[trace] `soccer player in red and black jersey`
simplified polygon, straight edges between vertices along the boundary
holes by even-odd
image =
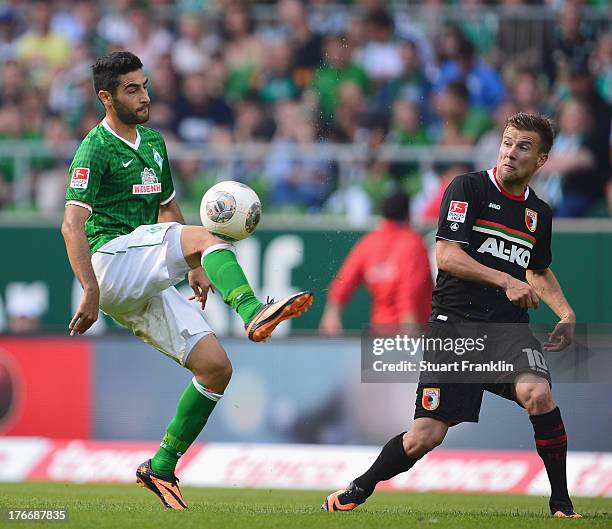
[[[550,267],[552,258],[550,246],[552,218],[551,208],[529,188],[529,183],[538,169],[546,162],[554,135],[550,121],[543,116],[520,113],[507,119],[496,165],[493,169],[457,176],[449,186],[442,201],[437,234],[436,255],[439,272],[433,296],[428,336],[444,337],[455,324],[474,322],[481,324],[527,324],[529,308],[537,308],[541,298],[561,319],[544,345],[545,351],[560,351],[573,341],[575,315]],[[450,426],[463,422],[477,422],[484,390],[516,402],[525,409],[534,428],[536,449],[543,461],[551,484],[550,511],[554,517],[577,518],[567,490],[566,469],[567,439],[560,412],[551,395],[550,377],[537,340],[529,331],[517,333],[503,343],[501,354],[516,368],[511,378],[497,383],[465,383],[441,381],[422,373],[417,393],[415,418],[412,430],[398,435],[387,443],[372,466],[345,489],[329,495],[321,508],[330,511],[353,510],[372,494],[377,484],[409,469],[422,457],[442,442]],[[499,355],[499,341],[492,352]]]

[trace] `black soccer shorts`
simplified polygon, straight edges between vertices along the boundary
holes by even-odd
[[[518,403],[514,391],[514,381],[521,373],[532,373],[550,382],[550,375],[542,352],[541,344],[533,334],[527,324],[463,324],[433,321],[429,323],[427,337],[447,339],[486,337],[484,349],[476,353],[458,355],[451,351],[426,351],[424,359],[435,362],[444,363],[467,360],[473,363],[494,363],[503,362],[507,369],[499,372],[475,373],[467,373],[463,370],[456,372],[421,372],[417,393],[414,418],[429,417],[448,422],[451,426],[463,422],[478,422],[483,393],[487,391]]]

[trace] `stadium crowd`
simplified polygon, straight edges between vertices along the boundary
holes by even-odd
[[[376,211],[389,187],[400,186],[413,196],[413,216],[420,220],[435,220],[444,188],[453,176],[467,170],[492,166],[506,117],[517,111],[539,111],[555,118],[559,134],[548,162],[534,183],[539,194],[551,203],[557,216],[574,217],[606,215],[612,204],[610,182],[610,105],[612,101],[612,35],[605,9],[598,11],[597,3],[457,0],[448,5],[439,1],[425,1],[409,10],[397,10],[383,1],[285,0],[264,4],[271,16],[255,18],[252,4],[234,0],[183,0],[33,1],[7,0],[0,6],[0,148],[6,140],[39,140],[41,145],[27,167],[33,174],[26,189],[14,190],[22,168],[11,151],[0,150],[0,211],[26,207],[43,212],[61,211],[71,153],[62,147],[83,138],[101,119],[101,109],[92,90],[90,66],[97,56],[126,48],[142,58],[150,82],[151,108],[149,125],[160,130],[169,144],[176,184],[187,210],[196,211],[204,189],[221,178],[249,182],[261,195],[267,210],[348,212],[359,217]],[[385,146],[473,147],[471,158],[432,164],[428,171],[411,159],[390,160],[378,154]],[[354,145],[369,153],[362,162],[346,165],[319,146]],[[215,151],[225,152],[237,144],[268,145],[261,156],[213,160]],[[173,143],[190,146],[192,155],[173,156]],[[532,19],[525,15],[534,6],[546,16]],[[585,17],[585,8],[598,15]]]

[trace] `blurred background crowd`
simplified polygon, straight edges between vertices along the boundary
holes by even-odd
[[[188,215],[196,212],[204,190],[217,180],[232,179],[252,184],[264,201],[264,210],[302,214],[331,213],[342,215],[357,226],[378,210],[389,187],[399,187],[411,194],[413,222],[436,221],[441,196],[450,178],[462,172],[487,168],[494,165],[505,118],[518,111],[541,112],[555,119],[558,135],[549,160],[534,182],[535,191],[552,205],[558,217],[608,216],[612,206],[610,179],[610,110],[612,102],[612,37],[608,1],[490,1],[470,0],[407,2],[372,0],[286,0],[251,3],[233,0],[171,0],[43,1],[8,0],[0,3],[0,210],[55,215],[62,211],[68,166],[77,144],[103,117],[92,88],[90,66],[99,55],[125,48],[139,56],[145,65],[152,100],[149,125],[161,131],[167,140],[180,202]]]

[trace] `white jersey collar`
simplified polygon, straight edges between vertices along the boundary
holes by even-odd
[[[104,128],[113,135],[133,149],[138,150],[141,141],[141,137],[137,127],[136,131],[136,142],[132,143],[120,136],[114,131],[112,129],[104,117],[101,123]]]

